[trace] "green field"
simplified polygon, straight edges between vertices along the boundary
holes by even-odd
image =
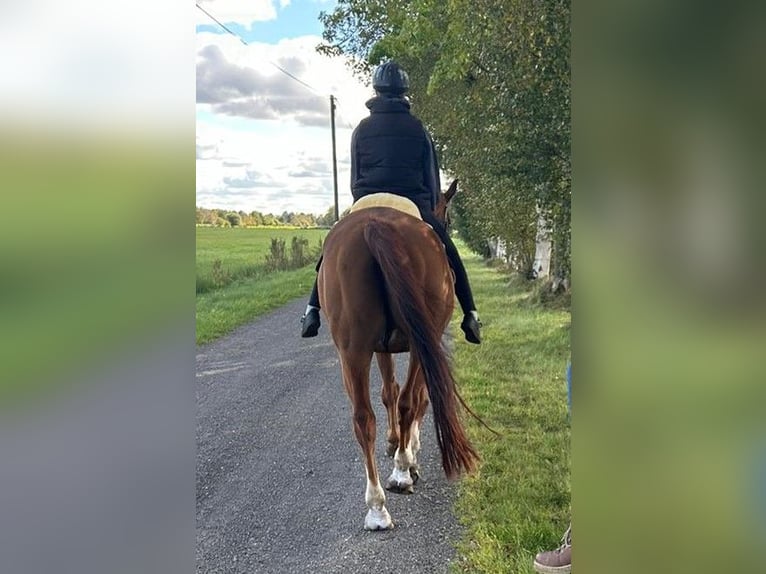
[[[484,573],[532,573],[532,559],[539,550],[555,548],[570,519],[570,432],[564,371],[570,356],[570,315],[566,301],[541,305],[539,287],[490,267],[459,243],[483,322],[484,342],[479,346],[470,345],[459,336],[455,340],[454,366],[461,393],[473,410],[503,436],[497,437],[467,417],[469,432],[482,457],[482,464],[476,475],[460,481],[456,513],[466,530],[453,569],[457,572]],[[315,276],[312,264],[302,269],[240,279],[225,287],[197,295],[197,342],[207,342],[230,332],[233,328],[298,297],[307,296]],[[198,274],[216,258],[225,258],[226,265],[250,265],[250,252],[260,249],[263,256],[265,237],[259,230],[228,230],[198,229],[198,244],[206,248],[198,257]],[[460,335],[460,314],[455,314],[451,332]]]
[[[208,342],[229,332],[234,328],[260,315],[302,295],[308,297],[315,275],[314,267],[320,240],[325,237],[328,231],[323,229],[233,228],[234,229],[197,227],[196,286],[196,340],[198,344]],[[266,256],[270,253],[272,238],[284,240],[289,258],[291,244],[294,237],[307,239],[309,251],[308,264],[298,269],[270,272],[266,265]],[[216,271],[213,267],[216,261],[221,262]]]
[[[318,251],[319,243],[327,234],[326,229],[245,228],[226,228],[196,227],[196,293],[206,292],[243,278],[267,275],[266,256],[270,251],[272,237],[285,241],[288,252],[293,237],[307,238],[309,250]],[[220,260],[222,280],[217,282],[213,270],[215,260]],[[311,253],[309,259],[316,259],[316,253]]]

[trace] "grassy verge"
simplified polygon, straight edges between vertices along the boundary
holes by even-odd
[[[524,281],[516,281],[484,265],[478,257],[465,256],[465,261],[483,322],[483,344],[477,347],[459,340],[454,355],[456,375],[464,400],[502,437],[495,437],[472,419],[467,419],[470,436],[482,455],[482,465],[476,475],[461,481],[456,511],[467,531],[459,546],[459,559],[454,570],[458,572],[515,573],[533,572],[532,561],[537,550],[555,548],[569,520],[570,432],[568,420],[565,369],[569,354],[569,311],[544,308],[533,301],[539,296]],[[463,334],[459,329],[460,314],[456,312],[453,332]]]
[[[243,324],[300,296],[308,298],[316,273],[313,265],[296,270],[274,273],[260,277],[239,280],[223,288],[196,295],[196,344],[206,343],[226,334],[238,326]],[[298,317],[296,317],[296,332],[299,330]]]

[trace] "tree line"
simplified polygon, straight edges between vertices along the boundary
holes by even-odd
[[[570,0],[338,0],[334,11],[321,13],[324,42],[317,49],[324,54],[352,56],[354,72],[368,80],[373,67],[387,58],[396,59],[409,73],[411,88],[409,94],[414,113],[425,123],[435,140],[443,169],[462,180],[461,192],[455,197],[453,208],[455,226],[470,248],[484,254],[488,238],[502,239],[521,267],[532,265],[538,230],[546,233],[552,242],[552,274],[559,279],[569,280],[571,216],[570,111]]]
[[[325,227],[331,227],[334,221],[334,208],[332,205],[324,214],[320,215],[303,213],[285,212],[279,215],[254,211],[249,212],[218,209],[210,209],[202,207],[196,207],[196,224],[205,226],[222,227],[298,227],[302,228]]]

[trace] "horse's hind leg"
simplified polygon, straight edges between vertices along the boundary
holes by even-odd
[[[420,447],[419,436],[419,426],[425,408],[422,403],[425,384],[420,366],[414,357],[411,356],[407,380],[399,395],[398,407],[399,423],[399,443],[394,456],[394,468],[386,483],[386,489],[396,492],[410,494],[414,492],[413,486],[419,475],[417,466],[416,453]]]
[[[415,485],[418,481],[420,476],[419,472],[420,468],[416,458],[421,447],[420,438],[420,432],[422,424],[429,402],[427,389],[424,381],[419,385],[419,396],[416,402],[415,415],[411,429],[410,443],[410,447],[412,454],[412,459],[410,467],[410,473]],[[422,377],[422,370],[419,375]]]
[[[387,415],[387,431],[386,435],[387,443],[387,454],[390,458],[394,455],[399,442],[398,415],[397,405],[399,394],[399,387],[395,379],[395,373],[393,357],[390,353],[376,353],[376,357],[382,380],[382,401],[386,409]]]
[[[364,455],[367,480],[365,499],[368,509],[365,521],[365,529],[372,530],[381,530],[393,527],[393,523],[385,505],[385,493],[380,484],[374,453],[376,436],[376,421],[370,400],[369,385],[369,372],[372,354],[367,352],[353,352],[346,351],[341,354],[341,360],[344,383],[351,402],[354,432]]]

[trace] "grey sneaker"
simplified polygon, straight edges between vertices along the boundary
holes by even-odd
[[[538,553],[534,560],[533,566],[536,572],[543,574],[571,574],[571,523],[562,538],[560,547],[554,550]]]

